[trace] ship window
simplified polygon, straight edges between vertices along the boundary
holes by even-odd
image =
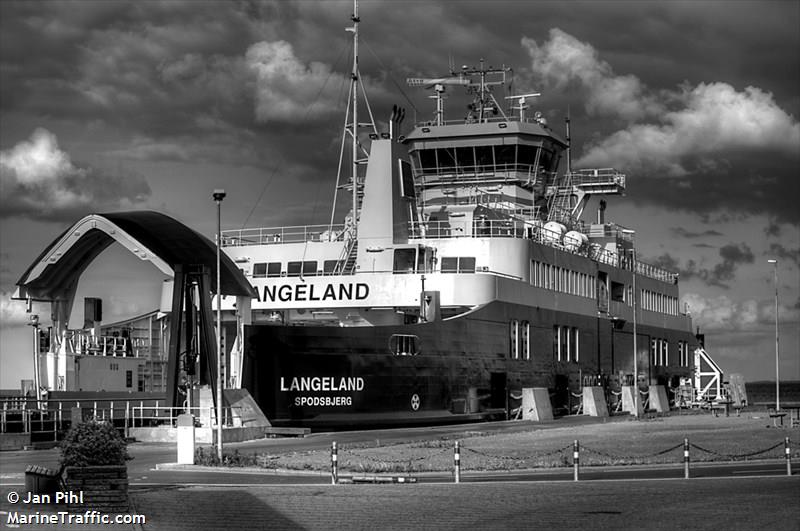
[[[573,361],[578,362],[580,359],[580,350],[579,345],[580,347],[579,336],[579,329],[575,327],[571,328],[572,334],[572,357]]]
[[[624,284],[612,281],[611,284],[611,299],[615,301],[624,302],[625,294],[625,289]]]
[[[302,262],[298,261],[289,261],[287,267],[287,276],[293,277],[300,276],[302,268]]]
[[[475,273],[475,261],[476,261],[475,257],[459,257],[459,264],[458,269],[460,273]]]
[[[267,273],[267,263],[255,263],[253,266],[253,278],[261,278],[266,277]]]
[[[447,171],[452,172],[456,166],[455,153],[453,149],[448,149],[440,148],[436,150],[437,160],[438,167],[440,171]]]
[[[399,356],[414,356],[419,354],[419,339],[416,335],[394,334],[390,338],[389,343],[389,347],[392,354]]]
[[[510,321],[510,357],[514,359],[519,359],[519,321],[515,319]]]
[[[302,267],[302,276],[315,276],[317,273],[317,261],[304,261]]]
[[[539,166],[545,168],[546,171],[552,172],[556,171],[556,167],[554,167],[554,162],[558,161],[553,155],[553,151],[546,149],[542,149],[540,155]]]
[[[521,171],[528,172],[530,169],[532,174],[535,169],[538,148],[533,146],[521,145],[518,148],[517,161],[518,159],[518,170]]]
[[[456,148],[456,152],[457,162],[460,171],[465,171],[470,172],[474,171],[475,161],[475,157],[473,147],[462,147]]]
[[[493,150],[491,146],[479,146],[475,148],[476,170],[479,172],[489,172],[494,171],[494,167]]]
[[[531,360],[530,343],[530,324],[527,320],[522,322],[521,335],[522,358],[527,360]]]
[[[516,163],[516,145],[495,146],[495,158],[498,171],[509,171],[513,170]]]
[[[553,352],[554,358],[558,361],[562,361],[562,327],[555,325],[553,328]]]
[[[394,249],[394,267],[393,269],[394,273],[415,273],[416,255],[416,249]]]
[[[267,263],[267,268],[266,277],[281,277],[281,270],[282,266],[281,262],[273,262],[268,264]]]
[[[325,260],[323,264],[323,270],[325,275],[331,275],[334,273],[336,266],[338,262],[337,260]]]
[[[436,152],[434,149],[427,149],[425,150],[421,150],[418,152],[419,156],[419,160],[421,169],[423,173],[437,173],[437,169]]]
[[[456,273],[458,270],[458,257],[441,257],[441,273]]]

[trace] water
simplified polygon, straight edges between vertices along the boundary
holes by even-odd
[[[757,382],[745,382],[745,384],[749,404],[764,403],[775,404],[775,381],[759,381]],[[800,381],[780,381],[780,398],[781,404],[800,404]]]

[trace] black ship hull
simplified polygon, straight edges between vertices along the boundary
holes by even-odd
[[[255,325],[247,326],[242,381],[273,424],[336,427],[400,424],[430,424],[505,417],[520,405],[521,389],[531,387],[548,387],[555,412],[569,412],[583,385],[603,385],[610,391],[633,381],[633,331],[630,323],[615,322],[603,317],[595,317],[498,302],[494,302],[457,317],[435,322],[396,326],[355,327]],[[638,326],[639,382],[676,386],[678,378],[691,376],[691,367],[679,364],[674,353],[665,364],[651,364],[650,336],[665,338],[669,343],[688,342],[694,347],[695,340],[690,331]],[[577,331],[576,345],[570,359],[559,359],[557,334],[559,326]],[[521,340],[510,333],[509,322],[525,322],[529,329]]]

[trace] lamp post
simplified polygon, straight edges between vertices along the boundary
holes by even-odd
[[[213,198],[217,206],[216,270],[216,300],[217,304],[216,315],[217,326],[216,349],[217,368],[216,383],[217,409],[217,455],[220,462],[222,462],[223,456],[222,427],[223,420],[222,415],[223,410],[222,405],[222,354],[221,343],[222,339],[221,322],[221,296],[220,283],[221,275],[220,271],[221,225],[221,203],[226,195],[225,191],[221,189],[215,189],[213,193]]]
[[[778,262],[777,259],[769,259],[767,262],[773,264],[774,268],[775,305],[775,359],[776,381],[776,411],[780,411],[780,403],[779,392],[780,388],[779,369],[779,331],[778,324],[779,320],[778,311],[778,271],[777,266]]]
[[[630,250],[632,257],[631,267],[632,277],[632,287],[633,335],[633,359],[634,381],[634,417],[639,419],[641,399],[639,390],[638,375],[638,356],[637,333],[637,307],[636,284],[636,268],[635,235],[635,231],[628,229],[623,229],[623,233],[630,235],[632,246]]]

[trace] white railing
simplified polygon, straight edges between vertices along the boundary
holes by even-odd
[[[254,245],[304,242],[317,241],[341,241],[344,236],[344,225],[316,225],[273,227],[238,229],[222,231],[222,247]]]
[[[164,407],[158,399],[148,404],[146,400],[100,400],[84,401],[64,399],[60,400],[39,401],[33,400],[23,401],[15,400],[3,400],[0,410],[0,433],[53,433],[54,441],[59,432],[63,432],[72,423],[72,409],[80,409],[80,418],[107,421],[120,426],[124,426],[125,431],[132,427],[176,426],[178,415],[191,412],[198,420],[201,426],[216,426],[216,408],[212,406],[208,407]],[[223,407],[223,427],[234,427],[240,424],[242,407],[237,406]]]
[[[626,175],[623,173],[613,168],[603,168],[599,169],[588,169],[574,170],[567,175],[569,181],[572,185],[615,184],[624,188],[626,183]]]
[[[475,219],[470,223],[466,221],[434,221],[409,223],[410,239],[430,239],[472,237],[509,238],[531,239],[539,243],[574,254],[584,256],[601,263],[629,270],[632,269],[630,259],[621,258],[618,253],[610,251],[599,245],[588,243],[577,244],[564,243],[562,234],[521,220],[511,219],[499,220]],[[667,270],[636,260],[636,274],[673,284],[677,276]]]

